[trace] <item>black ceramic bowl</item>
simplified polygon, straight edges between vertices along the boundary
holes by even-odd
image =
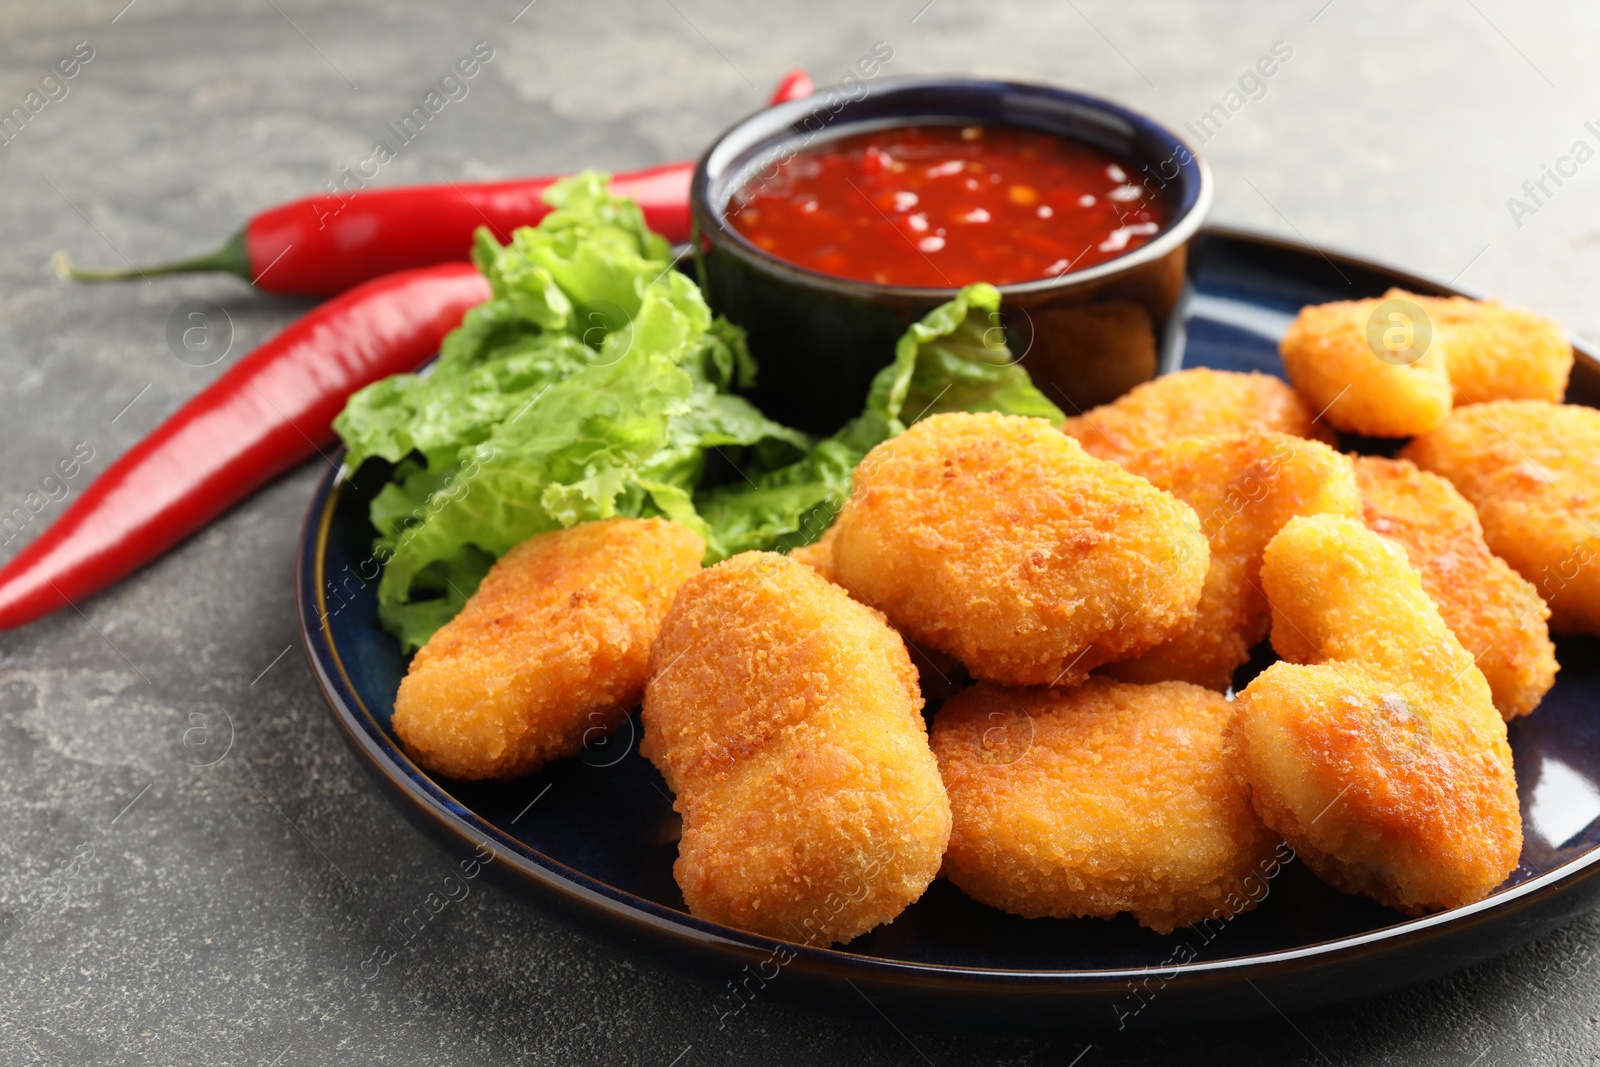
[[[1058,277],[1002,286],[1002,309],[1011,342],[1036,381],[1068,412],[1112,399],[1157,373],[1157,356],[1182,289],[1188,243],[1203,222],[1213,196],[1209,169],[1189,142],[1152,120],[1109,101],[1053,86],[976,79],[919,77],[876,82],[856,101],[817,96],[769,108],[745,119],[718,138],[700,160],[690,189],[700,281],[715,309],[746,329],[763,365],[754,399],[764,412],[791,425],[826,434],[856,414],[873,374],[891,360],[894,343],[909,323],[954,296],[955,289],[892,286],[826,275],[785,261],[755,246],[725,222],[728,201],[746,184],[801,148],[876,127],[933,122],[990,123],[1029,127],[1100,147],[1136,164],[1135,179],[1169,199],[1172,220],[1154,240],[1115,259]]]

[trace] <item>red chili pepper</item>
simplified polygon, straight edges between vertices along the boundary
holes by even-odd
[[[550,210],[540,197],[559,178],[539,177],[488,183],[445,184],[321,194],[280,205],[260,213],[218,251],[180,262],[135,270],[102,272],[77,269],[58,257],[57,270],[62,277],[83,281],[124,280],[162,274],[220,271],[236,274],[266,292],[324,297],[393,271],[464,259],[470,252],[474,230],[485,225],[504,243],[515,228],[535,224]],[[616,194],[634,199],[642,207],[648,226],[674,243],[690,239],[689,187],[695,163],[682,162],[614,176],[611,188]],[[805,71],[795,70],[785,77],[771,97],[772,105],[812,94],[814,87]]]
[[[108,468],[43,534],[0,570],[0,629],[22,625],[103,589],[164,552],[276,476],[314,456],[334,441],[332,422],[352,392],[394,373],[413,370],[437,351],[440,342],[469,309],[490,298],[489,282],[469,263],[453,263],[388,275],[364,284],[317,307],[236,364]]]
[[[775,89],[770,100],[771,105],[803,98],[812,95],[815,91],[814,83],[808,73],[802,69],[795,69],[787,74]]]

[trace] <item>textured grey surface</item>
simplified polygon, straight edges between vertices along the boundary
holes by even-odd
[[[57,459],[87,441],[95,473],[227,365],[198,370],[173,357],[164,338],[169,312],[196,297],[225,305],[236,327],[233,357],[277,331],[305,306],[258,296],[222,277],[90,289],[57,284],[45,266],[56,248],[107,265],[193,253],[228,233],[253,210],[310,191],[367,152],[383,121],[406,111],[455,58],[484,38],[497,50],[485,73],[382,173],[381,182],[477,178],[599,165],[620,168],[691,156],[797,63],[830,82],[880,38],[896,49],[890,72],[981,72],[1063,81],[1114,95],[1176,124],[1199,116],[1278,39],[1294,56],[1205,147],[1220,187],[1214,218],[1373,254],[1539,307],[1591,340],[1600,339],[1598,163],[1590,163],[1517,227],[1504,203],[1600,118],[1600,76],[1591,60],[1600,9],[1571,0],[1535,10],[1503,0],[1395,5],[1369,0],[1134,5],[951,0],[763,5],[705,0],[474,2],[254,0],[0,2],[0,110],[8,110],[75,41],[89,40],[95,58],[0,154],[0,511],[23,503]],[[433,890],[447,864],[375,791],[338,739],[295,643],[290,554],[316,469],[295,472],[121,587],[0,641],[0,1063],[169,1064],[874,1062],[1403,1064],[1582,1063],[1600,1054],[1599,920],[1591,918],[1492,964],[1379,1001],[1291,1019],[1170,1031],[1134,1025],[1118,1036],[947,1035],[876,1017],[842,1018],[769,996],[719,1030],[715,988],[571,930],[485,885],[438,916],[374,984],[347,983],[382,927]],[[207,768],[181,738],[196,726],[220,753]]]

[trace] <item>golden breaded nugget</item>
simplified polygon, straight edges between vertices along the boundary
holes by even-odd
[[[1250,650],[1269,635],[1270,609],[1260,586],[1261,559],[1267,543],[1289,519],[1297,515],[1324,513],[1359,516],[1360,498],[1351,461],[1323,443],[1287,435],[1252,432],[1237,436],[1188,438],[1139,455],[1128,467],[1195,508],[1210,549],[1210,560],[1194,623],[1185,632],[1133,659],[1107,665],[1102,673],[1132,682],[1185,681],[1219,690],[1228,689],[1235,670],[1249,658]]]
[[[1441,617],[1399,545],[1369,530],[1357,520],[1323,515],[1291,519],[1267,547],[1261,578],[1273,608],[1272,645],[1284,659],[1258,675],[1238,697],[1230,738],[1230,764],[1238,779],[1250,788],[1254,810],[1327,882],[1346,891],[1363,893],[1411,915],[1482,899],[1516,868],[1522,839],[1519,803],[1505,723],[1494,707],[1486,680]]]
[[[950,797],[954,824],[944,870],[952,882],[979,901],[1025,917],[1109,917],[1124,911],[1161,934],[1212,916],[1225,921],[1259,902],[1279,865],[1272,855],[1277,840],[1252,812],[1247,792],[1226,770],[1223,741],[1233,708],[1219,693],[1177,681],[1144,686],[1094,679],[1075,689],[1006,689],[982,683],[953,697],[936,716],[931,739]]]
[[[1138,386],[1114,402],[1067,419],[1062,430],[1079,440],[1091,455],[1123,465],[1141,452],[1184,437],[1235,434],[1253,429],[1333,442],[1334,436],[1292,388],[1278,378],[1256,372],[1244,373],[1195,368],[1163,376]]]
[[[832,561],[832,544],[837,528],[836,524],[830,526],[819,539],[809,544],[791,549],[787,554],[790,558],[811,568],[826,580],[835,584],[840,584]]]
[[[1395,289],[1385,294],[1385,299],[1406,298],[1415,301],[1429,316],[1435,337],[1444,347],[1446,366],[1457,406],[1501,399],[1535,399],[1558,402],[1563,398],[1575,356],[1560,325],[1531,311],[1492,300],[1478,301],[1460,297],[1443,298],[1419,296]]]
[[[921,895],[938,871],[951,826],[948,801],[927,741],[916,675],[902,640],[878,614],[800,564],[771,552],[740,554],[689,580],[680,591],[654,649],[644,703],[642,752],[655,764],[675,792],[684,827],[674,874],[693,915],[791,941],[822,945],[851,939],[893,918]]]
[[[1491,402],[1459,408],[1439,431],[1411,442],[1400,454],[1422,468],[1446,477],[1477,510],[1488,546],[1534,586],[1551,607],[1550,629],[1557,633],[1600,634],[1600,411],[1587,407],[1528,400]]]
[[[955,692],[971,682],[970,676],[961,662],[948,654],[907,640],[907,649],[917,670],[926,707],[935,708]],[[854,595],[839,577],[832,561],[832,543],[837,525],[830,527],[816,542],[789,550],[788,557],[811,568],[826,580]]]
[[[1377,325],[1380,331],[1396,331],[1395,354],[1381,358],[1369,339],[1369,326],[1387,297],[1303,307],[1280,343],[1280,353],[1290,382],[1327,422],[1341,430],[1378,437],[1404,437],[1431,431],[1443,422],[1451,410],[1452,394],[1443,344],[1438,336],[1424,343],[1426,327],[1416,321],[1415,311],[1397,311],[1398,319]],[[1423,350],[1414,358],[1406,349],[1412,343]]]
[[[1137,654],[1169,638],[1193,620],[1209,553],[1190,507],[1113,464],[1096,459],[1044,420],[1007,415],[954,413],[932,416],[873,449],[855,470],[853,493],[837,521],[832,560],[846,589],[884,612],[910,639],[956,656],[976,678],[1014,685],[1076,684],[1096,665]]]
[[[680,583],[700,570],[706,544],[696,532],[668,520],[616,518],[534,536],[499,559],[461,611],[418,651],[396,695],[393,726],[409,753],[428,770],[459,779],[506,778],[528,773],[553,759],[579,752],[585,739],[616,726],[642,697],[650,649]]]
[[[1476,662],[1490,686],[1495,705],[1507,721],[1532,711],[1552,686],[1558,668],[1546,621],[1551,613],[1534,588],[1487,548],[1476,511],[1446,479],[1417,469],[1410,461],[1362,456],[1354,460],[1362,497],[1364,521],[1368,528],[1399,543],[1420,575],[1424,590],[1437,605],[1444,620]]]

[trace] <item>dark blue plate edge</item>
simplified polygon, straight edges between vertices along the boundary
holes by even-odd
[[[835,991],[840,981],[862,983],[910,1009],[961,1006],[978,1016],[945,1023],[981,1021],[1096,1025],[1081,1010],[1092,1006],[1103,1025],[1117,1021],[1107,1004],[1156,976],[1170,1011],[1153,1017],[1158,1023],[1197,1018],[1218,1019],[1268,1013],[1275,1007],[1311,1007],[1360,998],[1455,971],[1524,944],[1593,906],[1600,897],[1600,846],[1526,882],[1469,905],[1358,934],[1284,951],[1163,967],[1060,970],[1015,970],[909,962],[778,941],[701,920],[601,882],[524,845],[474,814],[443,791],[392,741],[355,692],[329,633],[322,567],[327,534],[343,481],[337,466],[319,480],[297,543],[295,579],[300,636],[312,673],[346,742],[404,815],[453,855],[469,856],[488,843],[496,856],[484,869],[504,886],[534,890],[568,917],[681,963],[719,966],[734,978],[745,964],[772,960],[780,950],[792,956],[788,970],[807,979],[804,988]],[[1198,239],[1257,246],[1391,278],[1397,284],[1426,294],[1480,297],[1476,292],[1357,255],[1240,228],[1207,225]],[[1600,380],[1600,359],[1575,338],[1575,374]],[[1426,951],[1446,938],[1458,942],[1473,930],[1485,934],[1469,951]],[[1279,994],[1269,1003],[1256,985],[1258,981]]]

